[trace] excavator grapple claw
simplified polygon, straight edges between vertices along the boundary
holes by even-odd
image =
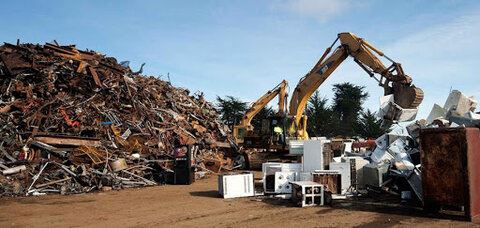
[[[393,92],[395,103],[399,105],[401,107],[406,109],[410,109],[417,108],[423,100],[424,96],[423,90],[413,85],[407,85],[399,83],[398,84],[394,83],[392,90]]]

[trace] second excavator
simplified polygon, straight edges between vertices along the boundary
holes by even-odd
[[[249,136],[253,134],[253,127],[251,124],[252,119],[274,98],[278,95],[278,110],[276,116],[279,117],[285,117],[286,113],[286,100],[287,96],[286,89],[288,85],[287,81],[284,80],[280,83],[271,90],[270,90],[254,102],[251,106],[245,113],[240,122],[240,124],[234,126],[233,133],[234,139],[237,144],[241,144],[244,142],[244,138]]]

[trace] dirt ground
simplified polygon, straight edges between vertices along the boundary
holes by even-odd
[[[448,216],[434,217],[424,214],[421,210],[376,202],[354,201],[350,200],[337,202],[331,207],[297,208],[284,201],[261,198],[223,199],[219,197],[217,190],[217,178],[214,176],[208,179],[201,180],[189,186],[176,186],[172,185],[85,194],[65,196],[48,196],[7,199],[0,199],[0,227],[136,227],[264,227],[268,226],[293,227],[347,227],[356,226],[360,227],[397,226],[408,227],[413,226],[450,227],[480,227],[469,222],[461,220],[457,217]]]

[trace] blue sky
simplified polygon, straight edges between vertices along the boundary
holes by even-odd
[[[120,1],[41,1],[4,0],[1,5],[2,13],[0,41],[15,43],[18,37],[22,42],[42,43],[56,40],[62,44],[76,44],[81,48],[92,49],[115,57],[120,61],[129,60],[133,69],[137,69],[142,62],[146,62],[145,75],[169,75],[174,85],[188,88],[193,92],[199,90],[204,92],[209,100],[214,100],[215,96],[233,95],[247,101],[253,101],[282,80],[288,79],[291,92],[300,78],[308,72],[339,32],[350,31],[365,39],[383,51],[390,57],[401,63],[406,73],[412,76],[416,85],[424,89],[425,99],[420,108],[419,116],[426,118],[434,102],[442,106],[451,88],[460,90],[469,95],[480,97],[480,82],[477,67],[480,62],[480,1],[440,0],[385,1],[375,0],[356,1],[352,0],[278,0],[264,1],[258,0],[218,1]],[[366,87],[370,96],[365,106],[373,110],[378,109],[378,100],[383,91],[349,58],[319,89],[321,95],[331,98],[331,84],[348,81]]]

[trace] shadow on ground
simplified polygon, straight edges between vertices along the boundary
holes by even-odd
[[[454,211],[443,211],[437,214],[425,212],[420,205],[415,205],[401,204],[398,199],[381,197],[376,199],[364,197],[356,197],[358,198],[353,198],[338,200],[334,200],[332,206],[324,206],[317,214],[326,214],[331,213],[338,209],[353,211],[357,211],[372,212],[384,214],[422,218],[427,218],[444,219],[462,221],[470,221],[463,214],[462,212]],[[296,204],[289,200],[265,196],[261,201],[266,204],[278,207],[278,206],[285,207],[297,207]],[[370,224],[365,225],[379,226],[377,225],[385,226],[398,224],[398,223],[405,218],[396,217],[387,219],[379,217],[379,219],[374,221]]]
[[[213,190],[209,190],[211,191],[198,191],[190,192],[190,195],[193,196],[205,197],[212,198],[222,198],[219,193],[220,192]]]
[[[396,199],[387,199],[383,198],[379,199],[365,198],[358,198],[354,199],[337,200],[333,202],[332,208],[341,209],[353,211],[361,211],[381,213],[383,214],[398,215],[413,217],[433,218],[440,219],[444,219],[464,221],[468,221],[468,218],[464,217],[462,212],[452,211],[443,211],[440,213],[429,213],[423,210],[423,208],[418,205],[414,205],[402,204]]]

